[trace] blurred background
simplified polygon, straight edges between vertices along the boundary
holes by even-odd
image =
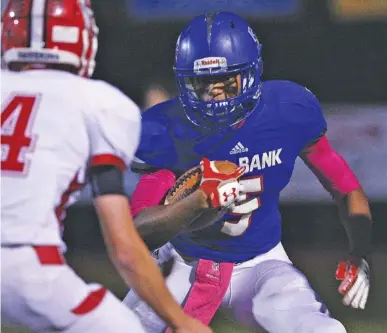
[[[299,161],[296,166],[292,181],[282,194],[281,205],[284,233],[284,244],[296,266],[306,273],[313,285],[335,317],[343,321],[350,333],[387,333],[386,309],[387,305],[387,0],[157,0],[92,0],[100,33],[95,78],[105,80],[117,86],[140,105],[143,109],[176,95],[173,73],[174,48],[179,32],[190,19],[207,11],[226,10],[239,14],[251,24],[263,46],[264,79],[287,79],[301,84],[313,91],[323,105],[328,124],[328,136],[332,144],[346,159],[362,183],[371,202],[375,227],[372,289],[367,309],[361,312],[345,308],[336,290],[338,285],[334,278],[336,262],[347,249],[347,240],[335,207],[329,196],[307,168]],[[66,220],[65,239],[68,245],[67,259],[77,272],[87,280],[101,282],[122,298],[127,290],[108,260],[96,217],[90,201],[90,193],[87,187],[81,194],[78,202],[70,207]],[[248,332],[236,325],[227,312],[217,314],[212,326],[216,332]],[[136,184],[137,176],[127,171],[126,188],[129,197]]]

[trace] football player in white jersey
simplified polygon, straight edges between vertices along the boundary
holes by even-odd
[[[122,172],[131,161],[138,144],[140,128],[140,112],[137,106],[121,92],[107,83],[87,79],[92,75],[97,47],[97,28],[89,0],[11,0],[4,13],[2,31],[3,60],[8,70],[2,72],[1,147],[2,194],[1,201],[1,306],[3,323],[25,326],[37,332],[96,333],[145,332],[136,316],[111,293],[98,284],[86,284],[66,263],[62,255],[64,246],[61,237],[61,222],[66,202],[73,191],[79,189],[88,176],[92,184],[95,205],[100,218],[105,240],[111,257],[122,277],[175,332],[210,333],[209,328],[185,314],[167,290],[161,273],[134,227],[124,190]]]

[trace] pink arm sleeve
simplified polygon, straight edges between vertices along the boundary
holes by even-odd
[[[147,207],[159,205],[161,200],[172,186],[174,185],[176,178],[174,173],[168,170],[159,170],[159,171],[149,174],[142,175],[138,183],[130,201],[130,204],[132,215],[135,216],[143,209]]]
[[[300,155],[306,164],[317,177],[324,187],[335,197],[341,197],[361,187],[361,186],[353,172],[343,158],[330,146],[326,136],[324,136],[314,144],[306,148]]]

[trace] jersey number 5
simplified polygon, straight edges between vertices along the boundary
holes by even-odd
[[[235,216],[235,220],[230,220],[223,222],[223,226],[221,232],[234,237],[240,236],[244,234],[249,226],[251,222],[252,212],[257,209],[261,206],[260,198],[257,196],[263,192],[263,176],[254,176],[246,178],[240,180],[240,184],[243,185],[243,192],[240,196],[243,201],[246,200],[245,202],[240,204],[235,207],[231,214]],[[252,199],[247,201],[248,198]]]
[[[25,156],[26,153],[33,151],[36,136],[32,135],[32,127],[39,100],[38,96],[28,95],[13,95],[2,108],[1,113],[1,170],[21,174],[26,174],[28,170],[28,161]]]

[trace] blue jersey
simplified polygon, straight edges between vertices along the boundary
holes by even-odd
[[[259,196],[259,208],[250,214],[240,215],[227,215],[209,227],[195,232],[178,235],[171,241],[176,249],[190,256],[218,261],[243,262],[268,251],[281,241],[281,219],[279,211],[279,198],[281,190],[287,185],[291,177],[296,158],[303,149],[325,131],[327,126],[318,101],[310,91],[303,87],[288,81],[268,81],[263,83],[263,91],[257,110],[250,115],[242,127],[224,132],[208,132],[192,124],[186,117],[178,99],[173,99],[152,107],[143,113],[141,142],[136,156],[147,164],[160,168],[165,168],[181,173],[198,164],[203,156],[213,160],[228,160],[247,168],[242,179],[251,196]]]

